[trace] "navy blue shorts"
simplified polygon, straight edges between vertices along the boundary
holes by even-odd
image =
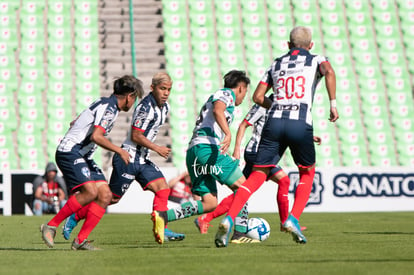
[[[86,183],[91,182],[106,181],[105,177],[101,170],[93,160],[87,159],[80,155],[76,153],[70,152],[63,152],[57,151],[55,156],[56,162],[63,175],[69,192],[74,192],[78,188]]]
[[[256,159],[256,154],[245,151],[244,155],[245,163],[246,161],[245,166],[243,170],[243,173],[246,179],[248,178],[252,171],[253,165]],[[274,175],[283,169],[278,165],[277,165],[271,169],[268,175],[267,179],[269,179]]]
[[[313,127],[309,125],[303,120],[294,120],[274,118],[269,118],[264,125],[256,159],[253,166],[275,166],[279,161],[288,146],[294,160],[294,161],[297,166],[309,167],[315,163],[315,149],[313,139]]]
[[[145,190],[150,183],[156,180],[161,178],[165,178],[161,171],[154,163],[149,160],[145,160],[145,164],[141,164],[137,161],[130,163],[127,166],[118,154],[114,154],[112,162],[113,168],[110,180],[109,186],[113,194],[121,198],[135,179],[141,186]]]

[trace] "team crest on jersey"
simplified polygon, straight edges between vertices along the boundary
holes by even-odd
[[[137,114],[134,124],[136,127],[140,127],[138,126],[144,121],[147,116],[147,112],[143,111],[141,111]]]
[[[82,167],[81,171],[84,176],[88,178],[90,178],[90,171],[88,167]]]

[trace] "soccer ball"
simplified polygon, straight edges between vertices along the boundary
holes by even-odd
[[[248,221],[247,231],[246,236],[256,240],[265,241],[270,235],[270,226],[266,220],[262,218],[250,218]]]

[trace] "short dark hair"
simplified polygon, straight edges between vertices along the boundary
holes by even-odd
[[[141,99],[144,93],[143,85],[142,81],[131,75],[126,75],[122,77],[115,80],[113,87],[113,93],[116,95],[126,95],[135,92],[138,97]]]
[[[249,79],[244,71],[234,70],[232,70],[230,71],[224,75],[223,80],[224,78],[224,88],[233,88],[237,87],[240,82],[244,82],[247,85],[251,84],[250,83],[250,79]]]

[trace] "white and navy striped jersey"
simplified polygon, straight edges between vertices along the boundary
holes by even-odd
[[[76,151],[81,155],[87,158],[91,159],[93,154],[97,147],[97,145],[89,139],[95,127],[99,127],[103,129],[106,136],[112,129],[115,121],[120,111],[117,105],[117,99],[115,95],[111,95],[110,97],[103,97],[97,100],[93,103],[78,116],[73,123],[61,141],[57,148],[58,151],[65,152],[71,152]]]
[[[320,64],[324,62],[329,62],[327,58],[323,56],[310,54],[307,50],[300,48],[292,48],[287,54],[275,59],[271,66],[267,70],[262,79],[261,83],[272,86],[275,95],[273,104],[269,112],[269,117],[297,120],[305,120],[307,124],[312,125],[312,118],[311,111],[315,90],[317,85],[323,76],[320,71]]]
[[[142,132],[146,138],[152,142],[154,142],[160,127],[165,121],[170,108],[167,102],[160,108],[157,103],[151,91],[137,106],[136,106],[134,110],[131,128]],[[149,149],[134,142],[131,138],[131,130],[130,130],[127,137],[122,146],[123,148],[127,150],[132,157],[131,162],[135,162],[144,163],[145,159],[149,159]]]
[[[249,141],[246,146],[245,150],[246,152],[256,154],[257,152],[260,141],[263,128],[264,125],[267,118],[267,109],[257,104],[255,104],[249,111],[245,117],[244,119],[249,125],[253,127],[252,134],[252,135]],[[273,95],[272,95],[268,98],[273,101]]]
[[[214,102],[219,101],[217,100],[224,102],[226,106],[225,115],[228,125],[230,125],[233,120],[233,114],[235,107],[235,95],[232,89],[224,88],[219,90],[212,94],[202,107],[199,115],[197,119],[195,127],[193,131],[193,135],[189,145],[189,149],[190,148],[198,144],[210,144],[219,145],[223,138],[224,138],[224,134],[220,127],[216,121],[213,113],[214,107]]]

